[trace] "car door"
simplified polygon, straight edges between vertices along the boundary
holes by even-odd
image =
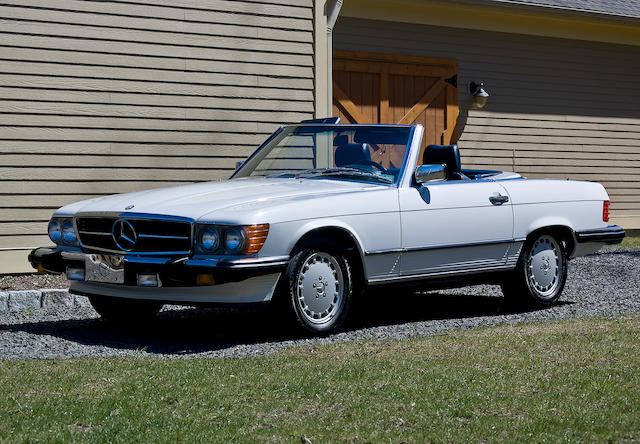
[[[469,271],[491,270],[497,267],[505,267],[513,254],[510,250],[513,239],[513,214],[507,191],[496,181],[455,180],[434,182],[400,189],[399,196],[401,217],[402,249],[400,272],[402,276],[441,275],[463,273]]]

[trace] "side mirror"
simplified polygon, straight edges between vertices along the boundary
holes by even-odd
[[[244,163],[244,161],[237,161],[235,167],[236,172]]]
[[[415,181],[419,184],[440,180],[446,180],[448,173],[446,164],[425,164],[417,167],[414,174]]]

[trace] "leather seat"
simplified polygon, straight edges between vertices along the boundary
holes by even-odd
[[[428,145],[425,150],[423,156],[423,164],[446,164],[448,173],[447,180],[468,180],[469,178],[461,172],[461,166],[460,155],[458,147],[455,145]]]
[[[368,143],[349,143],[338,146],[335,152],[335,163],[336,167],[341,167],[349,165],[369,164],[371,160],[370,149]]]

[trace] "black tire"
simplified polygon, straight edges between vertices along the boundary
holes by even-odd
[[[88,296],[89,300],[94,309],[104,320],[115,323],[136,323],[151,321],[160,310],[164,304],[155,301],[141,300],[101,296]]]
[[[353,296],[353,284],[350,265],[346,255],[337,247],[331,244],[324,244],[302,248],[292,257],[282,278],[279,297],[281,302],[275,305],[276,309],[280,310],[303,331],[316,335],[326,335],[336,331],[342,326],[349,312]]]
[[[565,285],[567,276],[567,260],[566,247],[563,241],[550,233],[538,233],[526,241],[523,247],[516,269],[507,275],[501,286],[503,294],[509,304],[521,306],[549,306],[554,304],[560,297]]]

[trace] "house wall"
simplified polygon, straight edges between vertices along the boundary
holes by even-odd
[[[46,224],[53,210],[64,204],[101,195],[229,177],[237,160],[243,159],[280,124],[314,116],[314,0],[176,0],[169,3],[160,0],[112,1],[46,0],[6,0],[0,10],[0,273],[29,271],[26,256],[30,248],[51,243],[46,236]]]
[[[345,17],[340,17],[334,32],[335,49],[433,57],[454,58],[459,61],[459,139],[464,165],[468,167],[514,170],[528,177],[546,177],[594,180],[603,183],[611,195],[614,222],[629,228],[640,228],[640,91],[640,46],[520,34],[456,28]],[[491,97],[483,110],[470,109],[471,98],[468,89],[469,81],[484,82]]]

